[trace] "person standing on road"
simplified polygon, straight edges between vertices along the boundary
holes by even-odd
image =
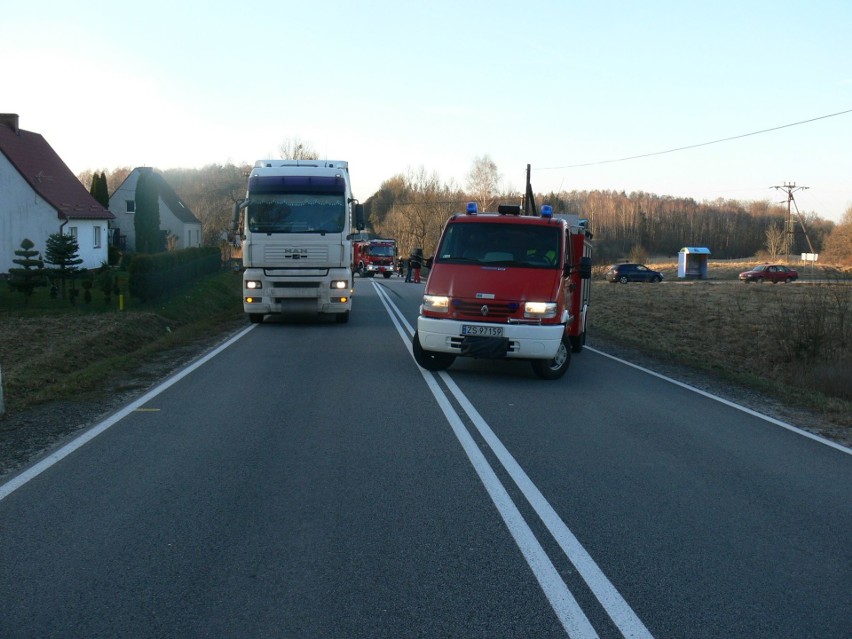
[[[420,283],[420,273],[422,266],[422,259],[420,255],[416,253],[413,253],[409,261],[409,270],[413,272],[413,276],[411,280],[415,283]]]

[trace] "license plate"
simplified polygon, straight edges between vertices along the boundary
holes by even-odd
[[[462,325],[462,335],[497,337],[503,337],[503,326],[492,326],[470,325]]]

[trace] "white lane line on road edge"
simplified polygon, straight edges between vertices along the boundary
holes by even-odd
[[[852,449],[797,427],[713,394],[625,360],[591,347],[585,346],[585,349],[633,368],[723,404],[730,407],[778,426],[848,454],[852,454]]]
[[[432,374],[416,366],[445,416],[482,483],[541,587],[568,636],[573,639],[597,639],[598,635],[525,520],[480,449],[464,425]],[[380,299],[407,348],[409,355],[413,358],[410,340],[403,327],[403,322],[410,331],[410,325],[380,287],[374,285]]]
[[[537,514],[624,637],[631,639],[653,639],[650,632],[553,508],[469,400],[446,372],[440,372],[441,378],[460,405]],[[415,331],[395,305],[388,300],[400,319],[406,326],[409,332],[409,339]]]
[[[257,325],[253,324],[248,327],[209,353],[185,368],[141,397],[126,406],[105,420],[94,426],[81,435],[2,485],[0,485],[0,501],[69,455],[89,442],[128,415],[191,373],[240,339]]]

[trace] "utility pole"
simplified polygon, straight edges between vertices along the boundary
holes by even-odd
[[[773,186],[773,188],[787,192],[787,213],[785,223],[785,246],[786,262],[789,263],[789,259],[793,236],[794,232],[793,227],[793,223],[791,215],[791,204],[794,200],[793,195],[795,191],[807,189],[810,187],[802,186],[798,186],[794,183],[786,183],[782,186]]]

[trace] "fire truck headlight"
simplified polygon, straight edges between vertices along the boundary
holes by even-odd
[[[524,308],[524,316],[527,318],[537,318],[541,319],[546,318],[552,318],[556,317],[557,311],[557,304],[554,302],[526,302]]]
[[[331,282],[330,288],[335,289],[344,289],[348,288],[348,280],[335,280]]]
[[[446,296],[424,295],[423,300],[423,306],[424,310],[442,313],[448,313],[449,307],[449,298]]]
[[[255,289],[261,289],[262,287],[262,282],[257,280],[247,280],[245,283],[245,288],[254,290]]]

